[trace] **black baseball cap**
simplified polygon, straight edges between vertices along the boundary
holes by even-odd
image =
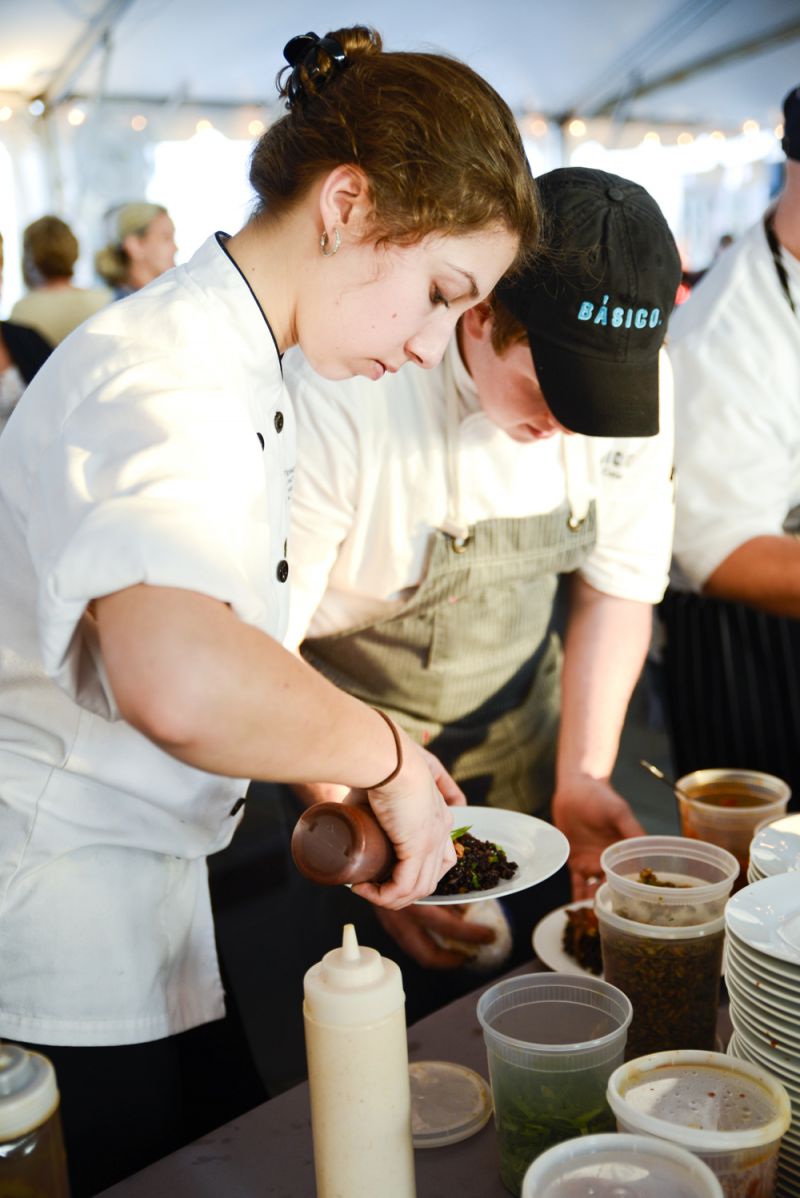
[[[659,430],[659,356],[681,276],[681,265],[677,247],[659,206],[644,188],[634,182],[603,171],[577,167],[553,170],[537,179],[543,209],[546,248],[530,267],[498,284],[496,297],[526,329],[539,382],[546,402],[558,421],[573,432],[605,437],[647,437]]]
[[[781,145],[784,152],[789,159],[800,161],[800,86],[792,89],[786,96],[783,106],[784,120],[784,134]]]

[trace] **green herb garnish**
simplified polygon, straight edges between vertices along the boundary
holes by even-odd
[[[467,825],[457,829],[451,832],[451,838],[454,842],[459,839],[471,829],[471,825]]]

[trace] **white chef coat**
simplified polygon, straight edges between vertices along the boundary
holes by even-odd
[[[728,248],[684,305],[677,309],[670,323],[670,355],[675,372],[677,493],[674,555],[683,577],[697,590],[732,551],[748,540],[761,535],[780,535],[786,514],[800,502],[800,319],[792,312],[781,287],[761,222]],[[796,308],[800,313],[800,262],[785,250],[781,250]]]
[[[285,631],[289,589],[275,577],[286,554],[289,494],[294,460],[294,421],[272,332],[246,281],[225,251],[222,236],[210,239],[189,262],[125,300],[103,310],[68,338],[32,381],[0,440],[0,870],[0,1036],[54,1044],[121,1044],[153,1040],[223,1015],[204,856],[227,845],[238,821],[229,813],[247,782],[208,775],[169,756],[121,720],[105,678],[88,601],[139,583],[191,589],[228,603],[239,618],[280,639]]]
[[[565,502],[565,440],[572,471],[582,463],[587,494],[597,500],[598,542],[580,572],[591,585],[606,594],[653,603],[660,600],[667,582],[673,518],[672,472],[673,446],[671,373],[662,352],[660,434],[649,439],[610,439],[556,436],[540,442],[517,443],[485,416],[454,339],[447,351],[448,361],[428,372],[411,365],[377,383],[362,379],[331,383],[317,377],[297,350],[285,359],[286,380],[295,404],[298,442],[298,468],[292,504],[291,564],[293,584],[287,645],[294,648],[306,636],[324,636],[370,622],[400,607],[424,578],[433,529],[441,528],[448,514],[445,371],[449,362],[459,395],[460,415],[457,452],[462,512],[466,523],[547,513]]]

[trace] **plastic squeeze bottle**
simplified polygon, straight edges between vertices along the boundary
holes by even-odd
[[[70,1198],[59,1112],[59,1097],[53,1065],[46,1057],[17,1045],[0,1042],[0,1195],[23,1195],[27,1198]]]
[[[411,1104],[403,987],[399,967],[373,949],[359,946],[353,924],[344,926],[342,946],[329,952],[304,975],[304,1021],[309,1080],[317,1198],[416,1198],[411,1123]]]

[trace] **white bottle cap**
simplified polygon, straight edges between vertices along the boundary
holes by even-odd
[[[47,1058],[35,1052],[30,1052],[15,1044],[0,1043],[0,1142],[6,1142],[17,1138],[31,1131],[46,1121],[58,1106],[59,1098],[53,1066]]]
[[[352,1026],[379,1021],[403,1007],[405,999],[400,969],[394,962],[381,956],[376,950],[359,946],[353,924],[346,924],[343,930],[342,947],[327,952],[322,960],[308,970],[304,977],[305,1013],[317,1023],[342,1026]]]

